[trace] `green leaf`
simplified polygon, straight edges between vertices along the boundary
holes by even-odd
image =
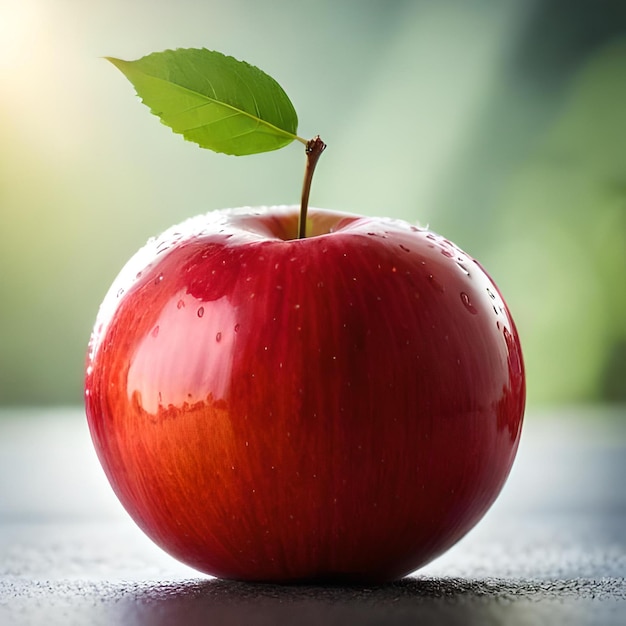
[[[201,147],[232,155],[253,154],[283,148],[295,139],[307,143],[296,135],[298,119],[291,101],[277,82],[258,68],[220,53],[203,49],[179,49],[153,53],[134,61],[128,61],[107,57],[132,83],[141,99],[165,125]]]

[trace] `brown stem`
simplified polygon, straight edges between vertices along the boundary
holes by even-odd
[[[312,179],[316,165],[326,145],[318,135],[306,143],[305,152],[307,158],[303,183],[299,221],[298,230],[298,238],[302,239],[306,237],[306,222],[309,198]]]

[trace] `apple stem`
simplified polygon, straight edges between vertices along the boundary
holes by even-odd
[[[319,134],[306,143],[305,150],[306,158],[307,156],[302,192],[298,231],[298,238],[302,239],[306,237],[306,224],[308,205],[312,179],[316,165],[322,153],[327,146],[321,139]]]

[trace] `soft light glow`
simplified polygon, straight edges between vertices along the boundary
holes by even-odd
[[[40,34],[40,12],[35,2],[27,0],[4,0],[0,7],[0,71],[13,70],[17,72],[24,61],[37,48],[37,44]]]

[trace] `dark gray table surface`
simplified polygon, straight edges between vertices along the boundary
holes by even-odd
[[[626,624],[626,409],[566,408],[544,412],[528,412],[520,451],[511,476],[497,502],[481,523],[446,555],[401,582],[378,587],[332,587],[255,585],[221,581],[206,577],[170,559],[141,534],[115,500],[96,460],[81,410],[0,410],[0,626],[75,624],[183,625],[210,624],[280,625],[389,624]]]

